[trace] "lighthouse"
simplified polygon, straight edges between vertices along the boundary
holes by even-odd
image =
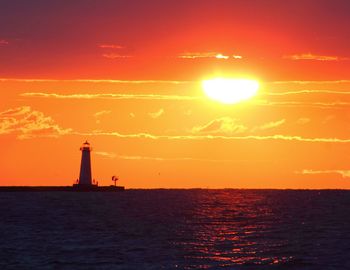
[[[77,185],[82,186],[93,186],[92,180],[91,165],[91,153],[92,149],[89,143],[87,141],[81,146],[80,150],[82,153],[80,170],[80,174],[79,179]]]
[[[90,191],[96,192],[99,191],[103,192],[114,191],[122,191],[126,188],[123,186],[116,186],[116,184],[112,186],[98,186],[98,182],[95,182],[95,180],[92,180],[91,163],[91,153],[92,149],[89,142],[87,140],[80,148],[81,153],[82,151],[80,170],[79,179],[76,180],[72,187],[72,190],[77,191],[89,192]],[[112,180],[116,182],[119,178],[113,175]]]

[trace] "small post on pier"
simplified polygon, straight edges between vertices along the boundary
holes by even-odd
[[[114,186],[116,186],[116,182],[120,179],[116,176],[112,176],[112,181],[114,182]]]

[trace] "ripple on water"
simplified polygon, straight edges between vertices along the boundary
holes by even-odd
[[[123,193],[88,193],[82,194],[68,193],[0,193],[0,269],[177,269],[216,269],[222,267],[233,269],[273,269],[350,269],[350,212],[350,191],[282,191],[260,190],[131,190]]]

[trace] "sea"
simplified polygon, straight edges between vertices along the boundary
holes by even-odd
[[[212,190],[199,189],[183,190],[129,190],[119,192],[0,192],[0,269],[172,269],[300,269],[350,269],[350,191],[334,190],[236,190],[232,189]]]

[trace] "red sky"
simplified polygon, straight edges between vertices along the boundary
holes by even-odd
[[[93,175],[100,183],[110,185],[110,175],[118,174],[126,187],[159,187],[350,188],[349,146],[350,62],[349,0],[262,1],[247,0],[185,1],[91,1],[33,1],[5,0],[0,3],[0,130],[0,141],[3,153],[0,157],[1,185],[69,185],[78,177],[80,154],[78,150],[81,143],[88,139],[94,148],[93,161]],[[256,78],[261,84],[259,95],[249,101],[234,105],[224,105],[210,100],[202,93],[201,80],[216,76]],[[229,59],[217,59],[218,53]]]

